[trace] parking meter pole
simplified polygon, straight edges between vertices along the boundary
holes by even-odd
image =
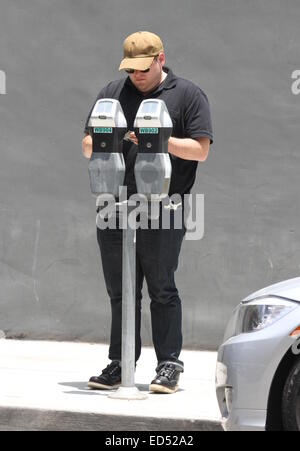
[[[122,290],[122,347],[121,370],[121,387],[114,393],[108,396],[115,399],[140,400],[146,399],[147,395],[139,391],[135,384],[135,322],[136,300],[136,230],[128,225],[128,214],[131,212],[130,207],[128,207],[128,211],[126,219],[126,226],[123,231]]]
[[[135,278],[136,252],[135,242],[136,231],[128,227],[123,230],[123,262],[122,285],[123,298],[122,311],[122,387],[134,387],[135,358]]]

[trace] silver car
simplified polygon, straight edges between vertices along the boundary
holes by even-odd
[[[252,430],[295,430],[300,431],[300,277],[273,285],[253,293],[242,301],[235,310],[228,324],[225,334],[223,343],[219,348],[216,371],[216,392],[225,430],[247,431]]]

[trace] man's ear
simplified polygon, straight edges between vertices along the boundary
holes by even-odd
[[[160,52],[158,56],[158,60],[160,63],[160,64],[164,65],[165,63],[165,56],[164,52]]]

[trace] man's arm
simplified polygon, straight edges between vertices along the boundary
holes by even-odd
[[[82,141],[82,151],[85,158],[90,159],[92,154],[92,137],[88,134],[86,134]]]
[[[209,151],[210,143],[210,139],[206,137],[202,137],[194,139],[190,138],[182,138],[170,137],[168,144],[168,152],[173,155],[181,158],[186,160],[190,160],[203,162],[207,159]]]
[[[203,162],[207,159],[209,151],[210,143],[210,139],[206,137],[201,137],[193,139],[191,138],[183,138],[170,137],[168,144],[168,151],[169,153],[186,160],[190,160]],[[134,132],[131,132],[129,139],[131,141],[138,146],[138,140]]]

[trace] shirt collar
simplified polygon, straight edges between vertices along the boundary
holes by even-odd
[[[166,90],[171,89],[176,86],[176,82],[177,78],[174,74],[171,69],[164,65],[163,70],[163,71],[167,73],[167,76],[163,82],[156,88],[145,96],[146,97],[155,93],[157,93],[165,89]],[[138,90],[131,81],[129,76],[126,78],[125,84],[135,91],[141,95],[142,95],[141,91]]]
[[[163,69],[168,75],[162,84],[163,86],[164,84],[163,89],[170,89],[176,86],[177,77],[175,75],[171,69],[166,66],[164,66]]]

